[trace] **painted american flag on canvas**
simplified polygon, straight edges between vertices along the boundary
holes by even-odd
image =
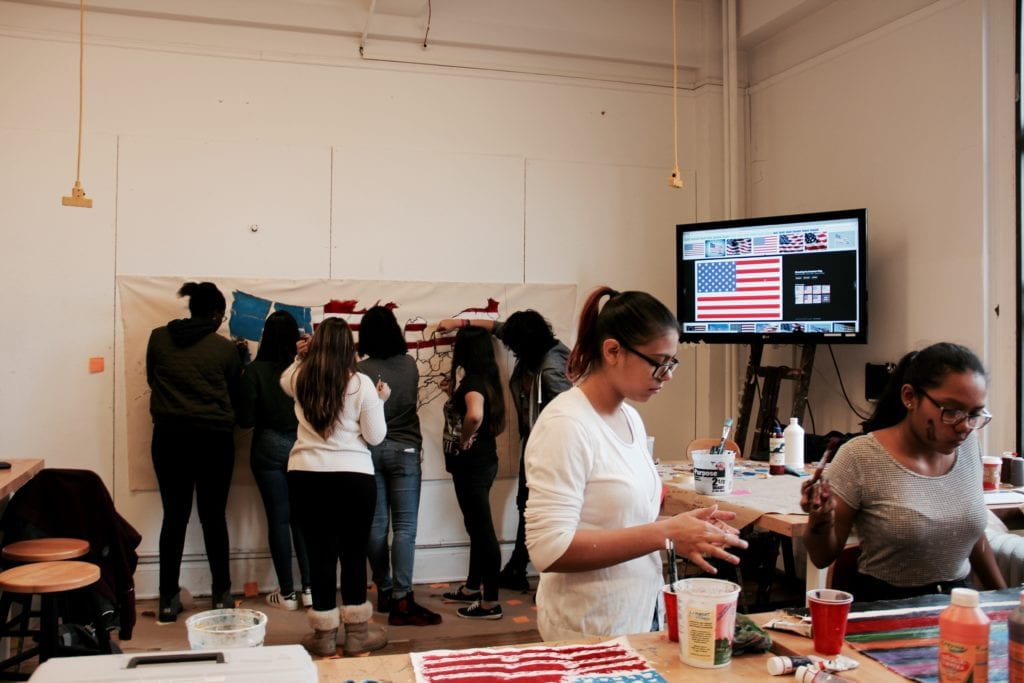
[[[770,257],[702,262],[696,264],[696,320],[760,320],[781,318],[782,308],[782,290],[781,257]]]
[[[631,647],[624,638],[588,645],[538,646],[519,648],[451,650],[439,650],[410,654],[418,683],[439,683],[446,680],[455,683],[506,683],[513,681],[524,683],[572,683],[606,677],[616,681],[647,681],[664,683],[664,679]]]

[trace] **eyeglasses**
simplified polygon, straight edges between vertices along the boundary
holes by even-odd
[[[664,378],[667,374],[674,371],[679,363],[678,359],[674,357],[665,362],[660,362],[653,358],[631,347],[623,341],[618,340],[621,346],[630,352],[646,361],[653,368],[652,377],[659,380]]]
[[[971,429],[980,429],[984,427],[992,420],[993,416],[985,408],[976,413],[969,413],[960,409],[945,407],[940,404],[925,391],[921,388],[920,393],[926,397],[934,406],[940,410],[940,419],[942,423],[949,425],[956,425],[962,422],[966,421],[967,426]]]

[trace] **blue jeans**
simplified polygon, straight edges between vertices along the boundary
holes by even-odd
[[[374,465],[377,491],[376,507],[367,549],[373,580],[379,591],[391,591],[394,598],[402,598],[412,590],[412,575],[414,562],[421,483],[420,450],[388,439],[370,448]],[[393,535],[389,559],[388,538],[389,524]]]
[[[288,481],[286,474],[289,454],[296,438],[296,433],[269,429],[262,429],[254,432],[252,441],[250,465],[265,507],[268,531],[268,542],[281,593],[287,595],[295,590],[291,562],[293,540],[303,588],[309,585],[309,566],[304,538],[299,528],[291,522]]]

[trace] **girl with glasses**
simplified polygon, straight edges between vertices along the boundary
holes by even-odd
[[[851,585],[843,587],[859,601],[903,598],[932,593],[948,593],[952,588],[968,585],[968,574],[974,572],[983,590],[1006,587],[984,533],[987,514],[983,496],[981,452],[974,431],[987,425],[992,416],[985,408],[988,378],[980,359],[966,347],[951,343],[938,343],[903,357],[897,365],[871,417],[863,424],[867,433],[844,444],[820,481],[813,478],[802,485],[801,505],[810,515],[803,539],[814,565],[825,568],[839,556],[853,528],[860,541],[861,552]]]
[[[659,520],[661,483],[646,446],[646,432],[638,413],[625,401],[645,402],[660,392],[675,368],[679,326],[675,317],[663,304],[645,292],[618,292],[603,286],[592,293],[582,308],[576,344],[569,356],[567,376],[578,385],[554,398],[538,418],[526,447],[525,464],[530,493],[526,513],[526,537],[532,563],[542,572],[537,594],[539,632],[545,640],[566,639],[587,635],[613,636],[650,630],[662,584],[660,551],[671,538],[678,552],[712,574],[716,572],[704,555],[739,563],[725,546],[746,547],[733,528],[724,523],[735,516],[710,507]]]

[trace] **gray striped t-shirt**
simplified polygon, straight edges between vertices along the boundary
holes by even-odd
[[[970,569],[968,558],[972,548],[984,532],[987,516],[982,487],[982,467],[979,447],[974,433],[956,451],[956,460],[949,472],[940,476],[926,476],[912,471],[897,462],[870,433],[853,439],[842,446],[827,471],[832,490],[856,511],[853,524],[862,549],[858,565],[859,572],[901,587],[916,586],[965,578]]]

